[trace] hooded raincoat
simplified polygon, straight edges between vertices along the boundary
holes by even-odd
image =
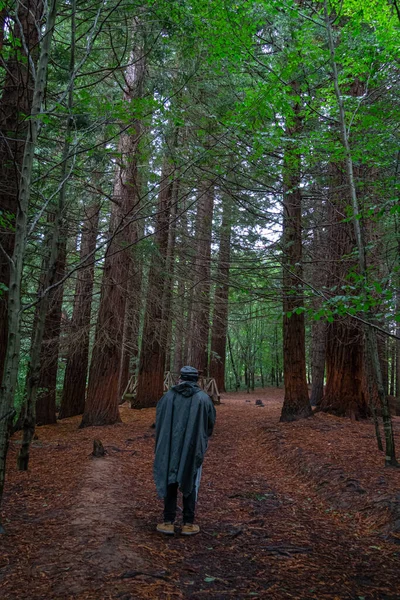
[[[198,469],[202,465],[207,447],[208,438],[212,433],[216,416],[215,408],[210,398],[196,383],[184,382],[175,386],[164,395],[158,403],[156,413],[156,444],[154,466],[154,478],[158,495],[162,498],[166,497],[168,484],[177,483],[184,496],[188,496],[192,491],[195,484],[195,479]]]

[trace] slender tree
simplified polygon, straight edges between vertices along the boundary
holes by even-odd
[[[212,325],[211,341],[210,376],[215,378],[218,389],[221,392],[225,391],[225,369],[228,322],[229,275],[231,235],[231,199],[224,195],[222,200],[223,208],[220,236],[218,266]]]
[[[303,307],[302,268],[302,218],[301,169],[299,152],[296,146],[296,139],[302,129],[301,105],[296,99],[293,103],[293,113],[292,122],[287,128],[288,135],[295,142],[289,142],[285,150],[283,170],[283,328],[283,357],[285,396],[280,421],[287,421],[310,416],[312,412],[309,400],[306,374],[305,331]],[[294,95],[298,93],[297,84],[293,82],[292,89]]]
[[[134,407],[139,408],[154,406],[163,394],[163,389],[166,349],[165,328],[163,310],[163,297],[165,293],[165,285],[171,285],[165,274],[167,260],[170,216],[174,185],[174,165],[166,155],[162,174],[158,198],[154,252],[149,274],[146,303],[145,317],[139,368],[137,394]]]
[[[78,272],[76,282],[72,320],[70,327],[67,345],[68,349],[61,404],[58,417],[61,419],[78,415],[84,412],[89,350],[90,318],[91,312],[94,270],[94,252],[96,244],[100,206],[96,200],[85,209],[84,219],[82,225],[80,255],[81,267]]]
[[[210,276],[212,225],[213,211],[215,190],[212,182],[204,180],[200,189],[197,207],[196,222],[196,255],[194,267],[194,279],[193,300],[191,308],[190,335],[188,362],[204,374],[206,374],[208,366],[208,347],[210,327]]]

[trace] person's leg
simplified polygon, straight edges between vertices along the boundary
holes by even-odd
[[[194,521],[196,501],[197,491],[195,487],[194,487],[190,495],[185,497],[183,495],[183,524],[192,524]]]
[[[177,503],[177,498],[178,484],[174,483],[169,485],[167,489],[167,495],[164,499],[164,521],[165,523],[169,522],[173,523],[176,517]]]

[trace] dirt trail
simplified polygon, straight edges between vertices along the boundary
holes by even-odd
[[[153,530],[161,514],[161,503],[157,500],[151,475],[154,441],[151,427],[155,410],[135,411],[122,408],[123,425],[77,431],[77,419],[70,419],[56,426],[40,428],[32,459],[31,472],[23,474],[10,470],[4,514],[8,520],[8,535],[0,540],[0,597],[4,599],[120,599],[124,600],[185,598],[214,599],[288,598],[309,599],[400,600],[398,576],[400,550],[396,537],[385,536],[382,523],[389,518],[388,499],[400,486],[400,472],[381,469],[379,455],[371,445],[371,424],[356,424],[324,415],[297,424],[278,424],[281,390],[265,390],[253,395],[227,395],[218,409],[217,426],[205,461],[197,517],[203,533],[194,538],[162,538]],[[89,457],[93,438],[100,437],[109,452],[104,460]],[[383,485],[385,502],[378,515],[373,501]],[[265,407],[255,407],[255,398],[263,399]],[[362,472],[356,457],[363,453]],[[11,453],[17,451],[19,441],[15,439]],[[320,486],[323,477],[329,482]],[[334,443],[334,452],[327,446]]]

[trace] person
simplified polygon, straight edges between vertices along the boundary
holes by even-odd
[[[182,535],[194,535],[200,532],[199,526],[194,524],[195,508],[200,481],[202,465],[209,438],[213,432],[216,416],[216,412],[211,399],[198,385],[199,372],[193,366],[186,366],[181,369],[179,383],[166,393],[158,403],[156,411],[156,441],[154,465],[154,479],[159,497],[164,499],[164,522],[157,525],[157,531],[167,535],[173,535],[175,531],[174,522],[176,517],[178,489],[183,493],[183,524],[181,530]]]

